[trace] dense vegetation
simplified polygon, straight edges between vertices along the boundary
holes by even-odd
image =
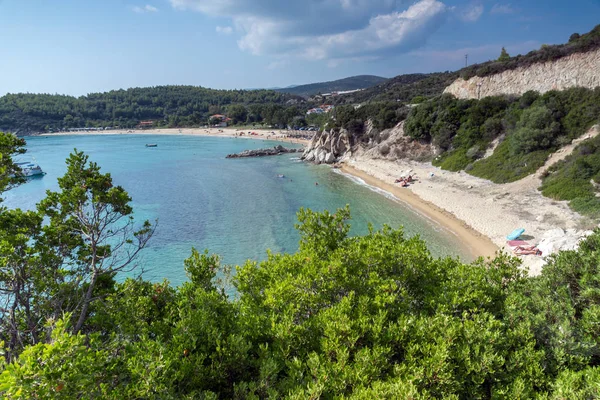
[[[387,78],[370,75],[360,75],[327,82],[314,83],[279,89],[275,89],[276,91],[306,97],[327,93],[369,88],[387,81]]]
[[[433,97],[441,94],[445,88],[449,85],[458,77],[458,73],[446,72],[442,73],[422,74],[407,74],[394,77],[379,85],[354,93],[348,95],[340,96],[334,100],[334,104],[351,104],[373,102],[396,102],[402,104],[412,103],[414,99],[420,97]]]
[[[405,119],[409,111],[407,107],[395,102],[372,102],[356,107],[349,105],[343,105],[337,106],[331,115],[326,126],[330,129],[342,128],[346,129],[351,133],[363,133],[367,122],[371,122],[376,129],[381,130],[391,128],[401,121]]]
[[[559,200],[569,200],[572,208],[585,215],[600,218],[600,200],[598,196],[600,185],[600,135],[577,146],[572,154],[562,161],[552,166],[544,177],[541,189],[544,195]]]
[[[116,399],[221,398],[390,398],[502,398],[583,399],[600,397],[600,297],[600,231],[588,239],[578,251],[564,252],[552,258],[539,278],[526,278],[515,259],[502,255],[493,260],[464,264],[453,258],[433,259],[419,238],[406,238],[401,230],[385,228],[362,237],[348,237],[348,208],[321,214],[302,209],[299,213],[300,248],[296,254],[269,254],[265,262],[246,262],[230,279],[238,295],[228,299],[216,274],[229,275],[216,256],[194,251],[184,265],[190,281],[178,287],[133,278],[117,284],[115,274],[128,264],[118,254],[120,245],[141,248],[153,229],[145,224],[140,231],[128,230],[111,237],[112,230],[129,224],[110,222],[130,216],[129,196],[83,154],[75,152],[67,161],[68,171],[60,181],[60,191],[50,193],[34,212],[0,209],[0,287],[3,299],[0,321],[5,361],[0,363],[0,393],[6,398],[112,398]],[[18,151],[23,142],[2,135],[3,166],[12,166],[9,154]],[[12,179],[3,168],[2,178]]]
[[[195,126],[207,124],[211,115],[228,113],[237,122],[263,122],[269,125],[284,125],[297,117],[303,116],[306,109],[302,99],[291,95],[264,90],[249,91],[237,90],[217,90],[188,86],[161,86],[149,88],[138,88],[91,94],[77,98],[69,96],[42,94],[8,94],[0,98],[0,129],[15,131],[45,131],[84,127],[112,127],[133,128],[142,120],[153,120],[156,126],[176,127],[181,126]]]
[[[525,68],[533,64],[537,63],[553,61],[577,53],[581,53],[590,51],[600,49],[600,25],[598,25],[586,34],[580,35],[576,33],[572,34],[567,43],[558,45],[544,45],[538,50],[532,51],[525,55],[520,55],[513,57],[502,57],[495,61],[472,65],[461,70],[459,75],[464,79],[468,79],[475,76],[483,77],[522,67]]]
[[[440,96],[415,107],[408,116],[405,126],[406,133],[415,139],[431,141],[444,152],[433,162],[443,168],[455,171],[464,169],[475,175],[500,183],[517,180],[535,171],[544,164],[549,154],[583,134],[595,123],[600,122],[600,88],[593,89],[573,88],[565,91],[553,91],[540,95],[536,92],[528,92],[519,98],[506,96],[490,97],[479,100],[459,100],[450,95]],[[494,139],[503,139],[490,157],[481,159]]]

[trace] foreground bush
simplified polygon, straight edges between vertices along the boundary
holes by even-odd
[[[229,277],[234,288],[221,286],[215,277],[229,274],[216,256],[194,250],[184,264],[189,280],[178,287],[136,279],[115,282],[118,264],[103,264],[118,250],[106,241],[93,247],[79,235],[85,229],[113,232],[108,223],[83,225],[86,210],[109,210],[114,219],[131,212],[128,194],[79,152],[69,157],[67,174],[59,180],[62,192],[50,192],[35,213],[0,208],[0,289],[13,306],[0,312],[3,358],[0,364],[0,394],[7,399],[105,398],[110,399],[143,399],[376,398],[481,398],[598,398],[600,353],[600,230],[586,240],[578,251],[563,252],[551,258],[539,278],[526,278],[516,259],[498,253],[496,259],[465,264],[454,258],[433,258],[420,238],[406,238],[402,231],[385,227],[361,237],[348,237],[350,212],[343,208],[334,214],[299,210],[300,249],[294,254],[268,254],[265,262],[248,262]],[[20,150],[21,143],[11,142],[3,154],[5,165],[11,166],[10,155]],[[73,209],[80,218],[68,218]],[[125,242],[132,245],[135,235]]]
[[[493,261],[481,260],[469,265],[452,258],[433,259],[419,238],[405,238],[402,231],[385,228],[362,237],[347,237],[349,210],[319,214],[306,210],[300,212],[301,249],[295,254],[270,254],[264,263],[249,262],[238,268],[233,281],[238,294],[231,300],[212,283],[220,266],[217,257],[195,252],[185,265],[190,281],[177,288],[132,279],[116,285],[88,321],[85,334],[71,335],[61,321],[52,326],[51,340],[26,348],[16,361],[1,367],[0,390],[9,398],[67,398],[95,396],[106,398],[405,398],[587,398],[599,395],[597,385],[600,338],[600,280],[600,232],[589,238],[578,252],[564,252],[552,259],[539,278],[525,278],[516,260],[501,254]]]

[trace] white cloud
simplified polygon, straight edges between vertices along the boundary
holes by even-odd
[[[158,8],[148,4],[144,6],[133,6],[132,9],[134,12],[139,13],[154,13],[159,11]]]
[[[479,4],[473,4],[465,9],[460,13],[460,17],[463,21],[468,22],[474,22],[478,20],[480,18],[484,11],[484,9],[483,5]]]
[[[172,7],[182,10],[193,10],[209,15],[230,18],[241,36],[237,43],[241,50],[258,55],[273,55],[279,57],[298,57],[339,62],[344,59],[352,59],[390,51],[406,52],[422,46],[436,29],[444,23],[449,7],[437,0],[420,0],[409,6],[404,5],[409,0],[302,0],[287,1],[275,0],[170,0]],[[217,26],[217,32],[224,33],[221,28]]]
[[[368,56],[392,51],[396,53],[410,51],[423,45],[435,30],[444,23],[449,10],[448,6],[437,0],[420,0],[409,6],[405,5],[409,0],[298,0],[294,1],[268,0],[170,0],[172,7],[182,10],[193,10],[209,15],[230,18],[238,32],[242,35],[238,41],[240,49],[258,55],[274,55],[280,58],[286,56],[301,57],[311,59],[340,60]]]
[[[517,10],[513,8],[511,4],[502,4],[496,3],[492,8],[490,11],[491,14],[512,14],[516,12]]]
[[[223,35],[229,35],[233,33],[233,28],[230,26],[217,26],[216,28],[216,32]]]

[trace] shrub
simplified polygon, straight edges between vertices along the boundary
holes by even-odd
[[[596,180],[600,178],[600,136],[596,138],[582,142],[569,157],[554,165],[550,170],[548,175],[544,177],[540,189],[544,195],[559,200],[569,200],[572,208],[576,211],[588,216],[596,218],[600,216],[600,199],[596,197],[597,189],[593,184]]]
[[[512,139],[509,135],[506,140],[499,144],[493,154],[488,158],[476,161],[473,165],[473,169],[468,172],[472,175],[491,180],[496,183],[503,183],[512,182],[521,179],[534,172],[543,165],[551,151],[545,150],[541,150],[525,154],[521,154],[513,155],[511,151],[512,143]]]

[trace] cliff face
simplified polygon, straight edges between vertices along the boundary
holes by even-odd
[[[445,89],[444,93],[449,93],[458,98],[469,99],[474,99],[504,94],[511,94],[520,95],[528,91],[533,90],[542,93],[552,90],[562,90],[578,86],[592,89],[600,85],[600,49],[586,53],[578,53],[550,62],[535,64],[526,68],[520,68],[485,77],[474,77],[466,81],[460,77]]]
[[[325,131],[317,133],[303,154],[302,158],[310,162],[330,164],[346,160],[353,156],[364,155],[373,159],[383,159],[387,160],[410,159],[423,160],[433,158],[437,153],[434,146],[413,140],[404,134],[404,121],[393,128],[381,131],[374,128],[371,123],[367,123],[363,133],[353,134],[344,129]]]

